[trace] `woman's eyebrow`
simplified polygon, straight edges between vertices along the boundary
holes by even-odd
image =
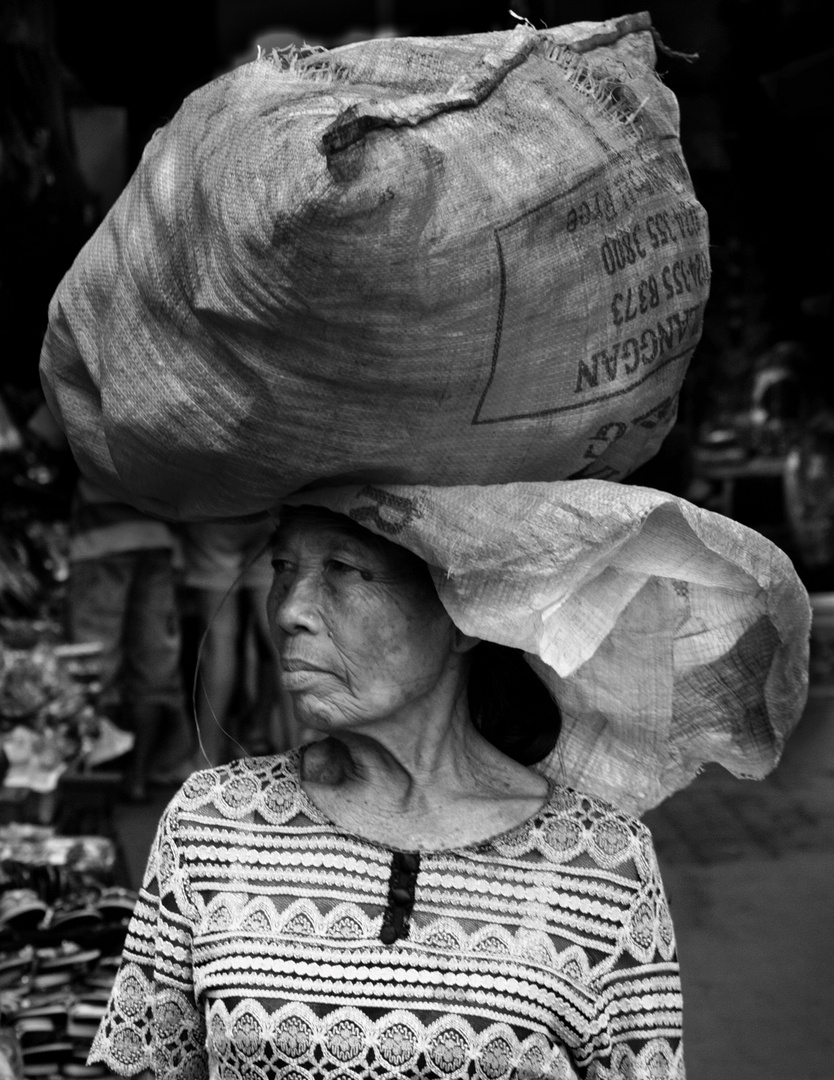
[[[372,547],[363,543],[363,542],[341,534],[336,536],[333,547],[333,551],[343,553],[356,558],[361,558],[365,559],[373,557],[374,551]]]
[[[332,553],[339,553],[357,558],[372,558],[376,552],[373,546],[365,543],[360,539],[334,531],[330,549]],[[274,553],[288,543],[287,537],[278,530],[270,544],[270,550]]]

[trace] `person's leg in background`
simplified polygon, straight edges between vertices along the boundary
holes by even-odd
[[[65,598],[65,620],[68,640],[74,643],[97,643],[101,646],[100,663],[101,690],[97,700],[100,711],[120,727],[131,730],[128,718],[123,715],[122,673],[124,624],[132,575],[131,553],[118,553],[70,562]]]
[[[251,523],[209,523],[183,526],[182,539],[184,566],[183,580],[200,639],[199,657],[195,663],[196,717],[205,753],[197,766],[218,765],[243,754],[285,750],[304,741],[296,728],[287,696],[280,694],[277,657],[269,629],[265,601],[273,578],[269,546],[274,529],[270,520]],[[248,705],[248,716],[242,721],[241,700]]]
[[[138,550],[134,554],[134,568],[124,632],[124,709],[132,723],[135,739],[127,786],[128,797],[134,801],[145,801],[149,782],[182,781],[189,772],[193,750],[185,712],[181,672],[181,633],[171,549]]]
[[[193,686],[193,702],[200,743],[195,756],[195,769],[224,764],[241,753],[236,724],[242,677],[240,640],[242,630],[240,589],[252,545],[258,544],[258,555],[265,546],[272,527],[261,523],[189,523],[181,528],[183,567],[183,593],[196,639],[192,668],[187,675]]]

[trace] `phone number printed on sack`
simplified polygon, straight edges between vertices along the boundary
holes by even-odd
[[[659,212],[648,216],[641,222],[633,224],[630,228],[605,236],[600,247],[601,264],[606,274],[611,276],[653,256],[659,249],[671,245],[679,245],[683,242],[699,237],[706,231],[706,221],[694,206],[684,206],[679,209]]]
[[[700,251],[663,266],[658,274],[651,273],[634,284],[630,284],[614,294],[610,306],[613,325],[618,327],[631,322],[668,302],[684,295],[702,295],[709,286],[711,273],[708,259]]]
[[[653,390],[663,399],[676,392],[687,360],[699,340],[710,275],[705,213],[679,184],[673,170],[648,169],[644,174],[596,175],[568,193],[548,200],[494,229],[496,319],[490,370],[471,423],[493,424],[575,413],[636,391],[639,398],[650,391],[639,389],[651,378],[657,383]],[[517,356],[535,357],[522,379],[518,377]]]

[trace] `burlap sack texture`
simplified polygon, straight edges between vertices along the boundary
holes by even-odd
[[[706,762],[718,762],[738,776],[761,779],[777,764],[786,739],[800,719],[806,698],[810,609],[807,595],[787,555],[760,534],[736,522],[656,490],[601,481],[438,488],[422,486],[356,486],[302,493],[287,502],[325,506],[417,553],[430,564],[439,596],[455,624],[466,633],[524,650],[528,661],[559,703],[564,725],[555,751],[539,768],[554,780],[605,799],[638,816],[689,782]]]
[[[66,276],[53,299],[42,358],[45,392],[88,476],[141,508],[174,520],[222,517],[260,512],[306,484],[357,481],[456,485],[589,477],[620,478],[654,453],[675,417],[677,392],[700,333],[709,275],[707,225],[679,150],[677,102],[657,77],[649,15],[639,14],[606,22],[445,38],[376,40],[324,52],[273,55],[246,65],[198,90],[152,139],[128,187]]]

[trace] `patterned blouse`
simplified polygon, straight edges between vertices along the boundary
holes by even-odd
[[[412,857],[412,899],[390,931],[397,853],[344,831],[325,817],[306,796],[300,781],[298,750],[193,774],[162,816],[124,951],[122,966],[89,1057],[126,1076],[150,1068],[158,1078],[237,1080],[373,1080],[412,1078],[478,1078],[482,1080],[667,1080],[683,1078],[680,986],[673,930],[649,833],[641,823],[599,800],[556,785],[536,815],[494,839]]]

